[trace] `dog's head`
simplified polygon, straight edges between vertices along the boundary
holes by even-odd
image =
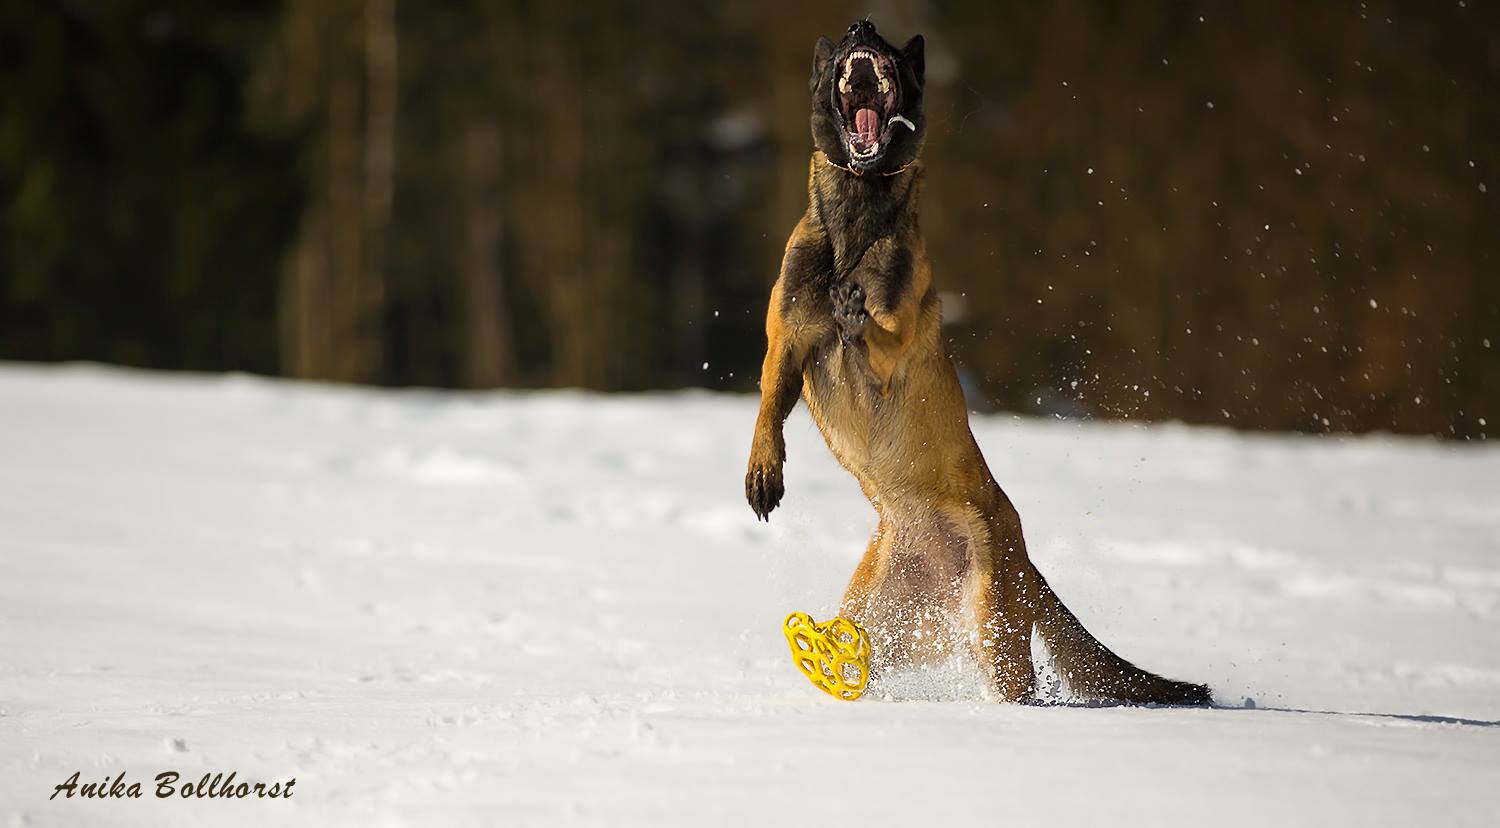
[[[874,25],[867,20],[854,23],[836,48],[828,38],[820,38],[815,46],[813,74],[810,83],[812,94],[812,130],[815,146],[835,162],[860,172],[892,172],[912,162],[919,152],[925,132],[922,99],[924,76],[924,42],[921,35],[915,36],[899,51],[877,33]]]

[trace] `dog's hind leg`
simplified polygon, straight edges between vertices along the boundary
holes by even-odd
[[[975,613],[975,634],[973,646],[981,667],[989,678],[992,689],[1003,702],[1027,702],[1033,698],[1035,687],[1031,642],[1037,611],[1036,584],[1027,557],[1018,517],[1012,509],[989,521],[989,533],[977,550],[971,585],[971,598]]]
[[[878,586],[882,572],[880,547],[887,527],[883,518],[870,541],[864,554],[856,568],[845,592],[839,615],[859,623],[863,623],[870,610],[870,601]]]
[[[980,585],[977,600],[977,640],[974,645],[976,655],[991,684],[991,688],[1003,702],[1024,702],[1030,700],[1034,694],[1035,682],[1031,652],[1033,614],[1025,609],[1018,595],[1020,590],[1006,578],[991,575]]]

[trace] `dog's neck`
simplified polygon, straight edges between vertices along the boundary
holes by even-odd
[[[832,245],[836,279],[846,275],[876,240],[894,233],[901,227],[916,227],[917,204],[922,170],[917,159],[891,176],[872,173],[857,175],[842,167],[834,165],[822,151],[814,151],[809,182],[809,211],[816,226],[824,232]]]

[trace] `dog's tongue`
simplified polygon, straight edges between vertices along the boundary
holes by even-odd
[[[868,145],[875,140],[879,126],[879,116],[875,110],[868,108],[863,108],[856,111],[854,120],[856,130],[861,141]]]

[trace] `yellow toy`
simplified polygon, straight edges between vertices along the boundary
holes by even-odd
[[[869,639],[864,629],[856,623],[839,616],[820,625],[805,613],[793,612],[785,620],[783,630],[789,644],[794,662],[802,673],[818,687],[836,698],[852,701],[862,696],[868,682],[870,649]]]

